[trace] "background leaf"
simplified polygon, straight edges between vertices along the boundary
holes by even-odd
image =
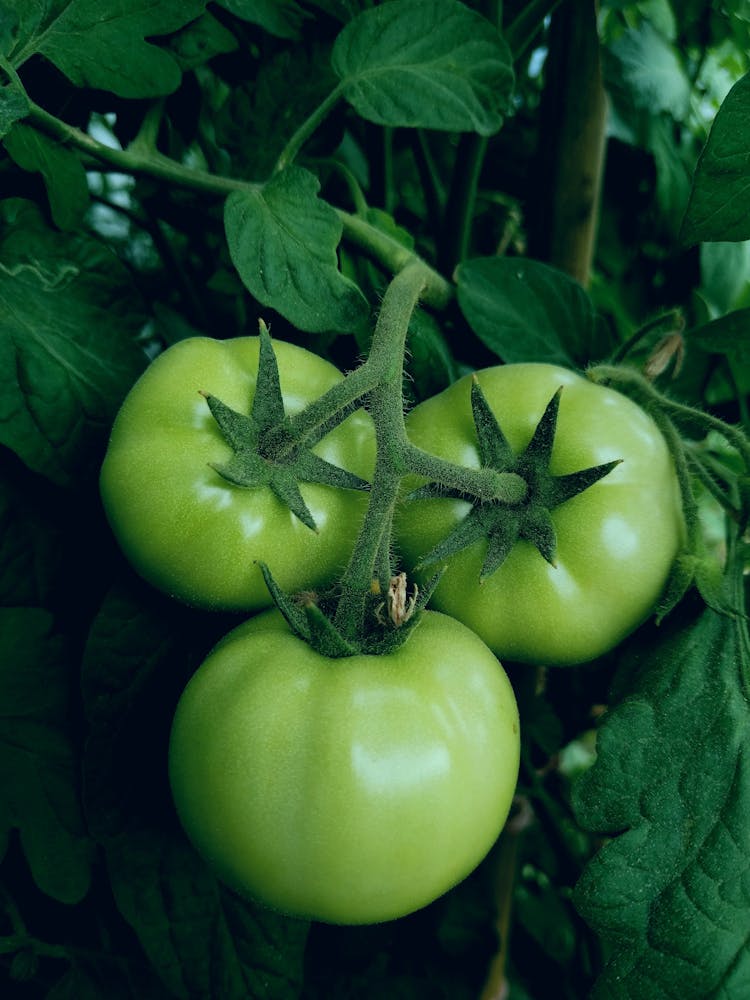
[[[487,20],[455,0],[394,0],[357,15],[339,34],[332,53],[332,66],[342,82],[344,95],[360,116],[379,124],[492,134],[499,129],[508,106],[513,84],[513,73],[510,53],[501,36]]]
[[[299,995],[302,956],[308,925],[247,905],[219,887],[202,862],[182,838],[170,836],[161,831],[130,829],[127,834],[107,843],[107,862],[117,905],[138,936],[144,950],[174,997],[184,998],[199,997],[220,1000],[293,1000]]]
[[[699,327],[690,330],[687,336],[688,342],[712,353],[733,356],[739,364],[750,364],[750,308],[743,308],[729,313]]]
[[[750,73],[737,82],[724,100],[714,121],[707,141],[699,159],[693,180],[693,185],[682,228],[681,237],[684,243],[691,244],[701,241],[727,241],[750,239]]]
[[[11,62],[18,68],[34,54],[41,54],[57,66],[75,85],[107,89],[122,97],[148,97],[170,93],[178,87],[181,77],[179,66],[172,55],[146,39],[176,31],[203,12],[207,0],[126,0],[4,0],[4,5],[18,14],[19,26],[15,47],[9,54]]]
[[[0,244],[0,437],[30,468],[61,485],[69,485],[79,476],[89,474],[101,458],[101,449],[116,409],[144,365],[145,357],[134,341],[143,320],[137,311],[138,296],[113,255],[92,240],[66,237],[47,231],[34,221],[35,237],[25,227],[29,215],[21,213]]]
[[[576,890],[576,905],[607,942],[610,956],[593,996],[609,999],[679,996],[686,1000],[742,996],[750,986],[750,959],[745,945],[750,931],[750,725],[745,687],[750,666],[745,625],[692,603],[669,616],[660,630],[641,637],[625,668],[626,691],[599,731],[597,763],[579,782],[575,798],[578,818],[587,828],[612,837],[589,864]]]
[[[11,129],[16,121],[26,116],[29,110],[28,97],[17,88],[10,85],[0,88],[0,139],[4,138]]]
[[[35,881],[43,892],[64,903],[77,903],[87,893],[90,877],[90,844],[85,838],[70,729],[70,674],[61,639],[54,634],[52,616],[38,608],[4,608],[0,610],[0,788],[0,858],[4,855],[11,829],[19,829],[22,846]]]
[[[339,272],[336,251],[343,228],[334,210],[317,196],[319,185],[314,175],[298,167],[290,167],[258,189],[231,193],[225,204],[225,230],[232,260],[247,288],[260,303],[274,309],[296,326],[311,333],[331,330],[350,332],[366,315],[366,301],[357,287]]]
[[[507,363],[522,362],[544,362],[575,367],[606,353],[607,343],[591,300],[579,284],[563,273],[536,261],[494,257],[469,260],[460,265],[456,273],[459,305],[470,326],[491,351]]]
[[[90,201],[85,171],[77,155],[29,126],[19,123],[14,126],[5,138],[5,147],[15,162],[25,170],[41,172],[47,191],[53,220],[61,230],[72,230],[81,224]]]
[[[688,108],[691,94],[691,83],[674,46],[654,26],[650,19],[644,19],[637,26],[624,34],[610,46],[606,54],[606,79],[609,87],[626,90],[637,107],[650,113],[667,112],[678,120],[683,118]]]
[[[242,19],[258,25],[271,34],[281,38],[292,39],[299,38],[304,15],[299,5],[292,0],[217,0],[218,4],[238,17]]]

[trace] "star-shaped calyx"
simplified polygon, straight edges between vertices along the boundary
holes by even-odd
[[[553,475],[549,468],[556,429],[562,386],[556,391],[543,413],[525,450],[516,456],[486,400],[475,375],[472,385],[471,400],[481,466],[514,473],[525,479],[528,494],[521,504],[512,506],[500,501],[474,499],[471,510],[441,542],[420,560],[420,568],[438,563],[480,539],[487,539],[487,549],[479,579],[485,580],[500,567],[517,541],[523,539],[532,543],[548,563],[555,565],[556,533],[550,512],[607,475],[621,460],[616,460],[562,476]],[[430,483],[410,494],[410,499],[442,497],[467,498],[464,492],[446,489],[436,483]]]
[[[280,384],[278,366],[267,327],[262,321],[259,325],[260,341],[258,374],[250,416],[237,412],[212,395],[205,395],[209,408],[225,439],[234,452],[225,463],[211,463],[211,467],[228,482],[242,488],[268,487],[309,529],[317,530],[314,519],[300,491],[299,482],[308,482],[331,485],[340,488],[365,490],[369,484],[356,475],[326,461],[311,450],[330,428],[324,427],[300,443],[288,444],[275,455],[266,454],[263,448],[269,434],[287,424]]]

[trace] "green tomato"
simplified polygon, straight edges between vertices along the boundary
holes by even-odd
[[[501,666],[485,644],[461,623],[435,612],[425,612],[406,642],[391,654],[326,659],[293,635],[279,613],[272,610],[238,627],[222,640],[189,682],[177,707],[170,740],[169,773],[176,809],[190,839],[219,877],[240,894],[291,915],[344,924],[372,923],[397,918],[428,904],[470,873],[491,847],[504,825],[515,789],[519,760],[519,721],[513,690]]]
[[[549,471],[558,476],[619,459],[621,463],[601,480],[550,511],[557,538],[555,565],[549,564],[529,541],[518,540],[500,567],[480,584],[480,573],[488,543],[480,539],[448,558],[444,575],[432,599],[432,606],[462,620],[503,659],[564,666],[592,660],[613,648],[653,612],[683,539],[684,529],[679,485],[667,444],[652,418],[629,398],[562,368],[545,364],[511,364],[478,372],[479,385],[516,455],[526,447],[545,408],[558,387],[563,387]],[[407,432],[412,442],[431,453],[469,467],[480,466],[470,400],[471,378],[467,376],[440,394],[418,405],[407,417]],[[464,500],[443,498],[405,501],[397,523],[398,540],[407,565],[417,564],[471,509]]]
[[[201,607],[232,610],[263,608],[272,603],[256,560],[267,563],[279,584],[289,591],[326,584],[345,566],[366,505],[367,493],[304,482],[299,487],[317,526],[317,532],[303,524],[267,487],[243,488],[224,479],[211,465],[225,463],[232,454],[201,393],[212,393],[233,409],[248,415],[255,393],[260,338],[250,337],[221,341],[196,337],[179,342],[157,357],[130,392],[116,419],[100,476],[101,495],[112,530],[135,569],[154,586],[187,603]],[[293,415],[343,377],[330,363],[294,345],[274,341],[285,411]],[[360,409],[324,437],[313,449],[319,457],[368,479],[374,466],[374,437],[371,419]]]

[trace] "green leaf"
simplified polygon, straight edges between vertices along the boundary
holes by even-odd
[[[61,902],[74,903],[82,899],[88,889],[90,877],[90,846],[85,836],[77,785],[77,768],[70,736],[70,680],[62,639],[54,633],[52,616],[38,608],[0,608],[0,788],[0,849],[6,843],[10,829],[19,829],[21,844],[39,889]]]
[[[299,39],[304,15],[298,4],[290,0],[217,0],[218,5],[224,8],[239,18],[260,26],[270,34],[287,39]]]
[[[25,94],[15,86],[10,85],[0,88],[0,139],[4,138],[11,130],[15,122],[25,117],[29,110],[29,102]]]
[[[41,173],[47,190],[53,220],[61,230],[73,230],[79,227],[88,208],[90,201],[86,173],[78,155],[26,124],[16,124],[5,137],[5,146],[12,159],[24,170]]]
[[[277,159],[294,133],[328,96],[336,83],[330,64],[330,48],[313,40],[293,46],[287,46],[262,62],[252,80],[234,86],[215,118],[217,134],[221,136],[221,143],[230,155],[235,174],[253,180],[264,181],[272,175]]]
[[[679,121],[685,119],[690,106],[691,84],[676,50],[649,20],[643,19],[637,28],[632,29],[611,44],[605,52],[605,76],[608,87],[625,92],[625,102],[652,115],[659,112],[666,112]]]
[[[217,18],[207,12],[175,33],[170,39],[169,48],[177,60],[182,71],[190,70],[204,65],[215,56],[235,51],[238,47],[238,42],[232,32],[225,28]]]
[[[703,350],[715,354],[722,354],[734,357],[741,364],[750,364],[750,308],[744,308],[729,313],[697,328],[691,329],[686,336],[688,343],[699,347]]]
[[[340,80],[343,94],[360,116],[381,125],[431,128],[452,131],[475,131],[484,136],[497,132],[508,109],[514,81],[510,52],[499,33],[489,21],[455,0],[393,0],[358,15],[340,32],[332,51],[332,65]]]
[[[92,474],[101,459],[101,450],[116,409],[146,362],[134,339],[143,320],[134,309],[139,297],[116,259],[93,240],[63,236],[40,227],[29,211],[21,211],[15,225],[8,228],[0,247],[0,440],[15,452],[26,465],[61,485],[71,485],[77,477]]]
[[[309,925],[254,907],[220,887],[182,836],[146,827],[133,829],[108,842],[106,852],[111,884],[118,908],[137,935],[143,949],[173,997],[214,997],[229,1000],[297,1000],[302,983],[302,960]]]
[[[176,31],[204,12],[206,0],[118,0],[4,0],[5,7],[17,13],[19,21],[16,43],[8,57],[16,68],[36,53],[45,56],[77,86],[104,89],[126,98],[158,96],[173,92],[180,85],[181,75],[179,65],[170,53],[146,39]]]
[[[750,959],[746,945],[750,931],[750,886],[747,875],[750,852],[750,723],[746,688],[750,665],[745,623],[703,608],[698,600],[684,603],[659,627],[640,637],[622,668],[629,687],[598,733],[598,760],[576,786],[575,805],[579,820],[586,828],[612,837],[588,865],[576,889],[576,906],[604,940],[609,958],[593,996],[613,1000],[638,997],[680,997],[686,1000],[745,996],[750,983]]]
[[[562,272],[535,261],[493,257],[468,260],[457,268],[458,302],[465,319],[485,345],[507,363],[522,362],[546,362],[570,367],[581,366],[608,352],[593,304],[582,287]]]
[[[695,170],[690,198],[682,226],[681,239],[687,246],[703,241],[738,241],[750,238],[750,73],[735,84],[720,107]]]
[[[226,201],[224,221],[231,258],[246,287],[259,302],[274,309],[300,329],[310,332],[336,331],[349,332],[362,320],[367,304],[359,289],[339,272],[336,251],[341,236],[342,226],[334,210],[316,195],[320,186],[314,175],[301,168],[291,166],[258,189],[233,192]]]

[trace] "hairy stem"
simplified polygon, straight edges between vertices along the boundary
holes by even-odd
[[[367,363],[378,373],[378,380],[369,397],[369,407],[374,418],[377,448],[376,466],[368,507],[347,568],[342,579],[342,595],[336,613],[335,622],[345,637],[354,639],[362,633],[367,602],[374,576],[384,576],[383,556],[402,477],[400,450],[406,439],[403,412],[402,382],[404,353],[409,320],[426,285],[425,269],[418,261],[407,265],[390,283],[384,297]]]

